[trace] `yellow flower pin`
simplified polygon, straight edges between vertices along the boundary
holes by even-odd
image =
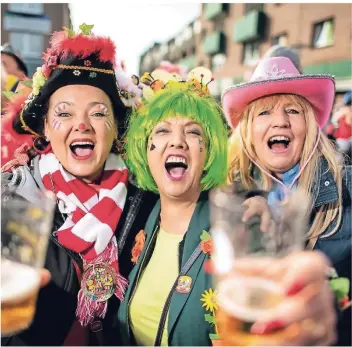
[[[203,302],[202,308],[203,307],[205,307],[206,311],[210,311],[210,312],[214,313],[214,311],[218,309],[217,300],[217,290],[213,291],[211,287],[208,291],[206,290],[205,289],[204,294],[200,295],[203,297],[199,300]]]

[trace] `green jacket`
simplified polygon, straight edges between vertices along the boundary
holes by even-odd
[[[208,313],[202,305],[203,304],[200,300],[204,291],[213,288],[212,283],[211,276],[205,273],[203,266],[205,261],[209,256],[202,251],[189,270],[186,275],[192,277],[192,285],[189,293],[180,293],[175,290],[172,295],[167,328],[169,345],[180,346],[188,345],[199,346],[212,345],[208,334],[214,333],[214,326],[206,322],[204,315]],[[120,306],[118,313],[119,332],[122,345],[135,345],[135,342],[132,331],[129,326],[129,305],[142,271],[148,263],[154,248],[158,227],[160,211],[160,202],[159,200],[150,215],[146,225],[146,241],[142,252],[137,263],[132,270],[129,276],[129,285],[123,301]],[[180,244],[180,269],[189,258],[201,241],[200,236],[204,230],[209,232],[210,223],[209,216],[208,193],[204,192],[199,199],[188,229],[183,240]]]

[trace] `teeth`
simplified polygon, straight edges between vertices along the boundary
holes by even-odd
[[[167,159],[166,163],[182,163],[186,165],[187,165],[186,159],[182,157],[172,156],[171,156]]]
[[[269,139],[271,140],[268,141],[276,141],[274,140],[279,141],[288,141],[289,143],[290,139],[288,137],[282,136],[275,136]]]
[[[73,145],[93,145],[94,147],[94,143],[93,142],[81,141],[76,141],[70,144]]]

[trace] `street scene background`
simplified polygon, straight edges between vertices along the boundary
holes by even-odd
[[[115,41],[117,49],[118,65],[128,76],[135,74],[140,76],[159,67],[187,76],[187,72],[197,66],[204,66],[212,71],[214,80],[209,86],[212,96],[220,101],[222,91],[232,85],[247,81],[261,58],[268,55],[276,47],[280,47],[284,55],[292,60],[302,73],[310,73],[331,74],[335,76],[336,84],[335,106],[332,115],[344,102],[344,96],[352,89],[352,52],[351,39],[352,27],[351,23],[352,5],[348,3],[192,3],[175,4],[115,4],[108,10],[110,5],[102,6],[101,2],[88,3],[79,1],[70,3],[1,3],[1,42],[5,50],[9,48],[24,62],[29,78],[35,71],[36,67],[42,65],[41,56],[48,46],[50,35],[64,26],[77,28],[81,23],[94,24],[93,33],[109,36]],[[15,82],[10,73],[5,88],[10,89]]]

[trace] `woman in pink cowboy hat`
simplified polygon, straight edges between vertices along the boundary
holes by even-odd
[[[351,279],[351,167],[341,167],[338,163],[335,149],[321,130],[327,124],[334,100],[335,86],[333,75],[301,75],[289,59],[282,57],[264,59],[259,63],[250,81],[230,87],[223,92],[222,99],[223,108],[229,124],[234,130],[230,140],[229,153],[229,181],[242,185],[249,190],[259,186],[268,191],[268,204],[273,205],[284,199],[289,190],[299,186],[311,200],[311,209],[307,212],[309,220],[306,242],[307,248],[321,251],[327,256],[339,275]],[[337,295],[337,300],[342,310],[338,325],[338,345],[351,345],[351,306],[346,295]],[[347,288],[344,292],[350,291],[347,280]]]

